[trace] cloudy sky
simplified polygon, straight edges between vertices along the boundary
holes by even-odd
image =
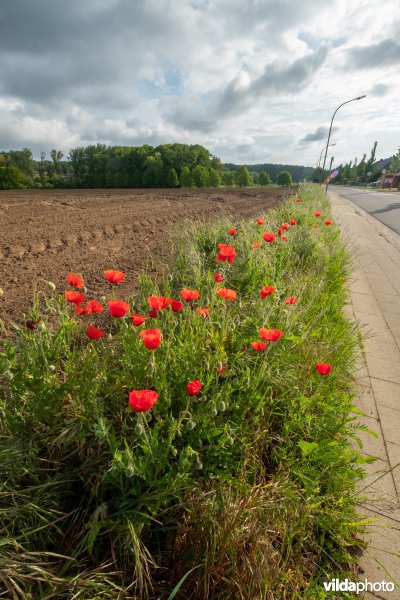
[[[397,0],[179,0],[0,0],[0,150],[30,147],[36,156],[55,147],[68,155],[69,148],[99,142],[112,145],[153,145],[176,142],[202,144],[226,162],[244,163],[271,162],[315,166],[324,145],[332,113],[340,103],[366,93],[368,98],[348,104],[338,111],[333,135],[335,163],[369,154],[374,141],[378,141],[377,159],[393,155],[400,145],[399,128],[400,102],[400,19]]]

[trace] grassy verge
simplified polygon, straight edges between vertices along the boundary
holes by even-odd
[[[349,262],[334,224],[326,224],[330,207],[317,185],[302,190],[300,203],[293,199],[262,217],[265,223],[242,222],[233,237],[228,233],[233,224],[227,221],[205,226],[188,224],[173,252],[172,270],[160,291],[149,278],[140,278],[140,292],[129,300],[130,312],[147,316],[142,326],[133,325],[129,313],[119,318],[104,313],[75,316],[74,306],[56,291],[48,293],[45,312],[31,314],[27,329],[3,330],[0,357],[0,450],[3,475],[0,491],[0,584],[6,598],[166,598],[176,584],[190,571],[176,598],[269,598],[324,598],[322,582],[350,571],[357,526],[354,515],[354,485],[360,474],[360,458],[346,441],[357,431],[351,416],[352,398],[349,388],[357,343],[356,331],[342,316]],[[138,413],[128,403],[132,390],[155,390],[159,398],[150,409]],[[148,298],[157,295],[182,300],[183,308],[176,313],[169,306],[148,317]],[[155,349],[147,349],[140,331],[159,328],[163,339]],[[253,348],[252,342],[263,342],[259,330],[263,328],[283,331],[281,338]],[[234,263],[216,260],[220,243],[235,247]],[[96,340],[87,338],[87,324],[100,326],[105,336]],[[182,289],[199,290],[199,298],[185,302],[179,294]],[[108,299],[118,299],[118,286],[105,283]],[[225,288],[236,292],[236,299],[224,299],[216,291]],[[334,369],[322,376],[315,367],[328,362]],[[263,241],[263,232],[274,232],[277,237],[270,243]],[[261,299],[260,290],[268,284],[274,292]],[[278,236],[279,225],[296,221]],[[216,271],[225,279],[219,283],[213,278]]]

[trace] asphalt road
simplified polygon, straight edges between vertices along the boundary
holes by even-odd
[[[400,236],[400,192],[379,192],[375,190],[368,190],[360,188],[354,188],[332,185],[329,189],[341,195],[360,207],[387,226]]]

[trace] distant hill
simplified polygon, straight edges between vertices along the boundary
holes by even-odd
[[[245,165],[250,172],[255,172],[259,173],[263,171],[267,172],[274,183],[278,174],[284,170],[288,171],[291,175],[294,182],[298,182],[304,179],[311,180],[313,176],[315,169],[311,167],[307,167],[296,165],[272,164],[264,163],[266,164],[261,164]],[[234,171],[238,170],[242,165],[238,165],[231,163],[224,163],[225,170]]]

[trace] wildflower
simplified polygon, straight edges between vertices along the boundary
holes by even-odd
[[[264,233],[263,236],[264,241],[266,241],[268,243],[272,243],[275,239],[275,234],[271,233]]]
[[[154,406],[158,399],[158,393],[153,390],[134,390],[129,392],[129,403],[135,412],[143,412],[148,410]]]
[[[286,223],[282,223],[281,228],[284,230],[288,230],[289,228],[289,224],[285,222]]]
[[[233,236],[237,234],[237,230],[235,229],[230,229],[229,233],[232,237]]]
[[[95,300],[90,300],[87,304],[87,308],[89,309],[91,313],[99,313],[103,311],[104,309],[103,305],[99,302]]]
[[[180,294],[184,301],[189,302],[195,300],[199,297],[200,293],[198,290],[191,290],[184,288],[185,289],[181,290]]]
[[[127,313],[128,313],[130,309],[129,304],[123,301],[119,300],[112,300],[108,302],[108,304],[111,316],[118,318],[124,317],[123,316]]]
[[[209,309],[202,307],[201,307],[197,309],[197,311],[200,316],[209,317]]]
[[[258,342],[250,342],[251,347],[252,346],[254,350],[258,351],[262,351],[266,349],[267,345],[265,342],[260,342],[256,341]]]
[[[333,368],[332,365],[331,365],[327,363],[317,363],[315,366],[316,370],[322,375],[327,375],[331,372]]]
[[[233,247],[229,245],[225,244],[218,244],[219,251],[217,257],[216,262],[220,262],[220,261],[224,262],[226,261],[231,264],[235,261],[234,260],[236,253]]]
[[[311,226],[314,228],[318,228],[318,225],[314,224]]]
[[[82,304],[86,299],[87,298],[83,293],[74,291],[65,291],[65,297],[68,302],[76,304]]]
[[[125,273],[115,270],[107,270],[103,272],[105,276],[108,281],[113,284],[117,284],[122,283],[125,279]]]
[[[87,336],[91,339],[97,339],[101,338],[105,336],[105,332],[102,330],[92,325],[88,325],[87,332]]]
[[[314,216],[316,217],[320,217],[322,213],[318,211],[316,211],[315,213],[314,211]]]
[[[233,290],[226,288],[219,288],[221,289],[217,289],[217,293],[221,298],[229,300],[235,300],[237,297],[237,292]]]
[[[301,199],[300,198],[296,198],[295,201],[295,203],[300,203],[301,201]]]
[[[294,296],[292,297],[287,297],[285,300],[286,304],[291,304],[289,305],[296,304],[298,301],[297,297],[294,297]]]
[[[148,329],[140,332],[140,336],[144,344],[147,348],[152,350],[157,348],[161,343],[162,339],[162,335],[160,329]]]
[[[287,237],[283,236],[281,237],[281,241],[287,241]]]
[[[290,225],[296,225],[297,223],[298,222],[294,219],[291,219],[290,221]]]
[[[40,317],[36,320],[28,320],[25,322],[25,326],[30,330],[32,330],[36,329],[36,325],[42,321],[42,318]],[[42,326],[42,323],[41,324]],[[40,326],[39,327],[40,329]]]
[[[130,314],[129,316],[132,320],[132,325],[136,326],[140,326],[141,325],[146,321],[146,317],[142,315],[136,314]]]
[[[262,218],[257,218],[257,223],[258,225],[262,225],[264,224],[264,220],[260,219]]]
[[[283,229],[281,228],[283,227],[279,227],[277,232],[279,236],[282,236]]]
[[[161,310],[165,308],[169,305],[171,304],[172,300],[173,299],[162,296],[152,296],[147,298],[150,308],[156,310]]]
[[[187,393],[190,396],[196,396],[199,394],[202,387],[202,383],[198,380],[193,380],[188,383],[186,387]]]
[[[172,300],[171,303],[171,310],[176,313],[180,312],[184,307],[184,305],[181,301],[177,300]]]
[[[255,249],[259,248],[260,244],[259,242],[255,242],[252,244],[252,248]]]
[[[87,307],[89,306],[84,307],[80,305],[76,304],[75,307],[75,311],[77,315],[87,314],[91,314],[92,311]]]
[[[330,225],[333,223],[329,220],[325,220],[324,223],[326,225]]]
[[[150,318],[157,318],[158,316],[158,311],[154,309],[150,309],[152,310],[149,310],[148,315]]]
[[[220,368],[217,369],[217,372],[220,374],[224,372],[226,367],[224,366],[226,365],[221,364]],[[219,366],[218,364],[217,366]]]
[[[264,299],[269,295],[273,294],[273,293],[275,290],[275,288],[271,286],[266,285],[265,287],[264,285],[259,293],[259,294],[262,299]]]
[[[259,328],[259,333],[262,339],[269,341],[274,342],[278,340],[284,335],[282,331],[277,329],[271,329],[261,328],[260,330]]]
[[[82,288],[84,283],[82,277],[76,274],[72,273],[69,273],[66,278],[66,282],[70,285],[76,288]]]
[[[224,277],[219,273],[216,273],[213,275],[215,282],[220,282],[224,281]]]

